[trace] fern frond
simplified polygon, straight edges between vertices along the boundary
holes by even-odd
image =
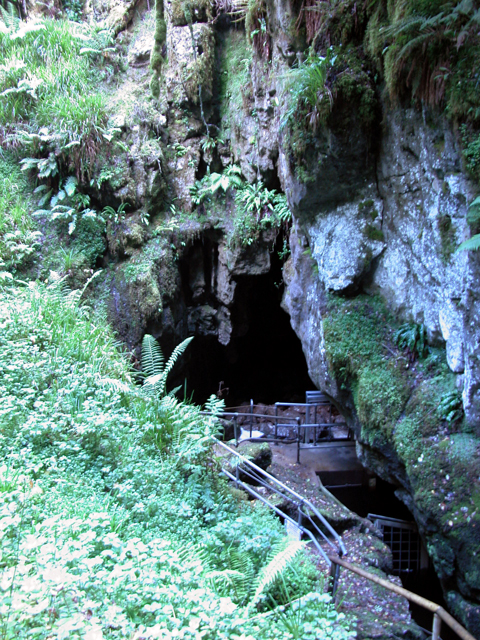
[[[245,577],[241,572],[234,570],[226,569],[224,570],[216,570],[208,572],[205,576],[206,581],[207,581],[212,589],[221,597],[232,596],[233,593],[241,592],[245,591],[242,588],[245,578]]]
[[[469,250],[476,250],[480,249],[480,234],[476,234],[460,244],[456,251],[456,253],[460,251]]]
[[[147,377],[162,375],[164,371],[164,357],[160,346],[155,338],[149,334],[145,334],[142,341],[141,352],[142,350],[142,372]]]
[[[6,9],[0,4],[0,10],[3,21],[5,27],[8,32],[13,32],[17,31],[20,27],[21,20],[15,7],[11,2],[6,2]]]
[[[262,568],[255,582],[255,591],[250,606],[255,605],[268,587],[282,574],[283,574],[297,554],[304,548],[305,542],[297,540],[287,539],[287,542],[282,542],[280,550],[272,557],[266,566]]]
[[[164,368],[165,380],[166,378],[178,359],[184,352],[190,343],[193,339],[193,336],[183,340],[180,344],[176,346],[174,350],[170,356]]]

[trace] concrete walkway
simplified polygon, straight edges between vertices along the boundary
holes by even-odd
[[[284,467],[289,467],[297,473],[300,478],[308,479],[315,484],[320,484],[317,473],[325,477],[338,477],[339,481],[331,484],[356,483],[351,481],[357,478],[361,479],[366,472],[356,457],[355,443],[351,441],[322,443],[310,448],[302,449],[300,455],[300,464],[296,463],[297,453],[297,444],[272,444],[271,449],[274,463]],[[335,472],[335,476],[331,476],[332,472]],[[340,480],[344,476],[344,483]]]

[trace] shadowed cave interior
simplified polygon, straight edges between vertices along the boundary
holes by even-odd
[[[211,394],[217,392],[221,381],[228,392],[223,396],[228,408],[253,400],[255,404],[262,403],[270,404],[278,401],[305,402],[305,390],[316,389],[310,378],[300,341],[291,327],[289,317],[280,306],[283,291],[282,272],[282,262],[278,254],[283,242],[280,238],[271,254],[271,270],[265,275],[237,276],[234,304],[231,310],[232,332],[230,343],[226,346],[219,343],[216,336],[196,336],[189,347],[184,370],[188,398],[193,393],[194,402],[203,404]]]

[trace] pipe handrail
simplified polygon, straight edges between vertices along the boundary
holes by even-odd
[[[331,563],[342,567],[367,579],[399,595],[429,611],[434,614],[432,630],[432,640],[439,640],[440,626],[440,621],[444,622],[463,640],[475,640],[474,636],[471,634],[459,623],[441,606],[423,597],[380,577],[350,563],[337,556],[328,556]]]
[[[335,548],[336,545],[322,532],[314,522],[310,514],[305,511],[302,511],[302,507],[309,509],[327,530],[334,539],[337,544],[339,555],[346,555],[347,551],[342,539],[326,519],[309,500],[305,498],[289,487],[278,480],[233,449],[224,443],[214,437],[215,444],[226,450],[254,472],[253,478],[268,488],[284,496],[292,502],[297,503],[300,514],[308,518],[317,530],[331,547]],[[227,470],[223,469],[223,473],[232,479],[239,483],[242,482]],[[279,511],[277,507],[269,504],[273,510],[290,520],[289,516]],[[297,526],[310,537],[312,537],[306,528],[302,527],[300,523],[293,523]],[[248,485],[242,484],[247,491],[253,495],[253,489]],[[265,502],[263,496],[261,501]],[[247,473],[251,478],[252,474]],[[264,480],[258,477],[263,476]],[[281,488],[281,493],[277,488]],[[290,495],[285,496],[285,492]]]

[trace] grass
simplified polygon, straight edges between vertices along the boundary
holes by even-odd
[[[0,53],[3,63],[0,68],[0,90],[3,94],[0,109],[0,132],[3,128],[3,143],[15,146],[29,139],[31,150],[38,155],[44,153],[45,142],[49,142],[66,165],[71,158],[78,173],[87,170],[102,142],[101,131],[107,124],[106,104],[102,95],[95,88],[101,78],[101,70],[96,59],[101,51],[92,47],[106,48],[109,36],[88,27],[66,21],[45,18],[27,25],[14,21],[6,31],[0,33]],[[43,141],[34,137],[22,136],[22,129],[30,134],[43,130]],[[90,52],[81,53],[90,44]]]
[[[10,155],[6,154],[0,157],[0,268],[18,269],[26,265],[33,257],[38,237],[35,225],[30,214],[29,190],[26,178]]]

